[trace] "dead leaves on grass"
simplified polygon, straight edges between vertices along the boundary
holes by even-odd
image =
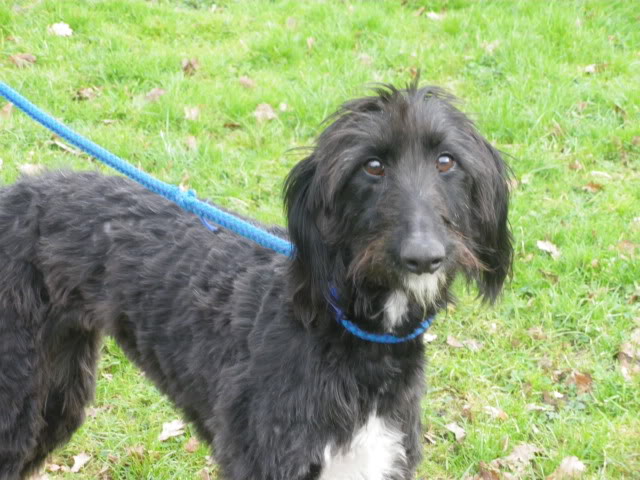
[[[262,123],[278,118],[275,110],[270,104],[266,103],[259,104],[254,112],[254,116],[258,122]]]
[[[53,24],[48,27],[48,32],[56,36],[65,37],[70,37],[73,35],[73,31],[71,27],[67,24],[63,22],[60,22]]]
[[[35,55],[28,53],[20,53],[9,56],[9,60],[18,68],[27,68],[31,66],[36,63],[37,58]]]
[[[630,381],[636,376],[640,374],[640,328],[636,328],[631,334],[628,341],[621,344],[617,358],[619,362],[621,373],[625,380]]]
[[[538,240],[536,243],[537,248],[542,251],[547,253],[555,260],[560,259],[561,253],[558,247],[550,241],[546,241]]]
[[[185,433],[185,423],[181,420],[177,419],[170,422],[164,423],[163,426],[162,431],[158,437],[158,441],[162,442],[174,437],[181,436]]]

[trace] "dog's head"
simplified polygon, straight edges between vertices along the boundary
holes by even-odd
[[[508,206],[507,168],[498,152],[476,130],[472,122],[454,106],[455,99],[436,87],[398,89],[388,86],[377,90],[377,95],[347,102],[329,120],[330,124],[319,137],[311,155],[294,167],[284,186],[290,236],[297,250],[293,264],[297,305],[312,311],[329,300],[332,284],[343,295],[366,292],[371,296],[386,296],[384,309],[404,308],[408,302],[432,311],[446,302],[448,286],[459,270],[476,282],[483,297],[492,300],[497,296],[510,269],[512,250],[507,218]],[[364,314],[372,302],[366,301],[360,305]]]

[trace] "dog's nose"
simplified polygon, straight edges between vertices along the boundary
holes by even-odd
[[[417,274],[430,273],[435,273],[441,266],[445,258],[445,250],[443,245],[439,242],[435,240],[422,241],[416,240],[409,240],[404,242],[399,255],[404,266],[409,272]]]

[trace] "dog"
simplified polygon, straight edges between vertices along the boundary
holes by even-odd
[[[124,179],[95,173],[54,172],[24,178],[0,190],[0,480],[22,480],[40,467],[49,453],[66,442],[82,423],[93,391],[102,335],[111,335],[129,357],[170,398],[211,447],[225,480],[401,480],[413,478],[421,457],[421,398],[423,391],[425,346],[421,336],[410,337],[419,325],[454,300],[449,288],[458,272],[477,285],[481,296],[490,301],[498,295],[511,267],[512,244],[508,221],[508,168],[499,154],[456,106],[455,99],[437,87],[418,87],[415,83],[403,89],[380,85],[371,96],[347,102],[331,117],[310,152],[289,174],[283,186],[288,228],[262,227],[294,244],[295,254],[290,259],[221,228],[211,231],[203,227],[198,217]],[[351,323],[371,335],[409,336],[406,342],[386,344],[360,338],[335,319],[338,308]]]

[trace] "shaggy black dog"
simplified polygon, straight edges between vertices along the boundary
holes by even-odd
[[[319,138],[311,154],[293,169],[285,184],[288,236],[296,248],[295,259],[283,257],[223,229],[211,233],[195,216],[124,179],[91,173],[55,173],[25,178],[0,190],[0,480],[22,479],[38,468],[55,447],[65,443],[84,420],[84,411],[93,393],[102,334],[112,335],[127,354],[182,411],[212,448],[226,480],[395,480],[412,478],[421,456],[420,401],[423,390],[424,347],[421,336],[399,344],[382,344],[359,339],[338,323],[332,303],[365,332],[407,335],[450,300],[448,289],[457,271],[476,281],[484,298],[493,299],[499,292],[510,267],[512,252],[508,228],[506,168],[499,154],[438,88],[406,89],[381,88],[376,95],[345,103]],[[286,239],[287,231],[270,226],[269,231]]]

